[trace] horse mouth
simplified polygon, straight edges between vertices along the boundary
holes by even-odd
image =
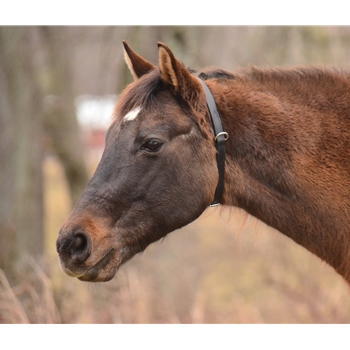
[[[78,279],[82,281],[93,282],[106,282],[112,279],[114,276],[116,272],[117,268],[116,266],[109,266],[114,256],[114,249],[111,249],[100,261],[90,268],[81,276],[77,277]]]

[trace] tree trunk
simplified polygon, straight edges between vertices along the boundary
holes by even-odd
[[[38,88],[37,77],[35,70],[35,27],[0,27],[0,162],[1,166],[0,191],[0,266],[9,276],[13,275],[17,263],[26,253],[37,258],[43,254],[43,198],[42,171],[41,167],[43,155],[43,140],[42,127],[43,115],[41,107],[41,96]]]
[[[74,101],[73,81],[70,69],[70,59],[67,48],[68,46],[69,28],[45,27],[40,27],[40,32],[44,45],[47,50],[46,54],[48,71],[45,89],[47,95],[45,98],[45,128],[51,140],[51,145],[53,150],[57,155],[63,166],[70,192],[72,205],[76,203],[85,187],[88,181],[88,172],[84,161],[82,144],[80,138]]]

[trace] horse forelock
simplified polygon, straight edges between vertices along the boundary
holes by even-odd
[[[146,111],[155,108],[164,112],[164,104],[160,97],[160,93],[168,90],[181,106],[188,106],[190,103],[183,97],[176,94],[167,83],[162,80],[158,69],[155,69],[127,86],[121,95],[113,114],[112,124],[120,122],[129,113],[135,110],[139,110]],[[195,119],[197,117],[190,116]]]
[[[113,122],[117,122],[121,120],[126,115],[131,111],[137,108],[143,110],[150,108],[153,105],[158,104],[155,95],[164,88],[164,83],[162,81],[158,70],[153,70],[138,80],[129,85],[123,92],[118,103],[114,112]]]

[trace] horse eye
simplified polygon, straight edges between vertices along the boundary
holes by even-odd
[[[159,140],[155,139],[152,139],[147,141],[142,145],[141,149],[148,152],[155,152],[159,151],[163,144],[163,142]]]

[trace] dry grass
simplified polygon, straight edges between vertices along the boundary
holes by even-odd
[[[200,219],[183,229],[169,235],[164,241],[153,244],[141,255],[135,257],[121,269],[113,280],[107,283],[95,284],[84,283],[66,276],[60,271],[55,250],[55,241],[58,230],[70,210],[66,187],[60,166],[51,158],[45,165],[46,182],[47,240],[46,244],[47,260],[41,267],[35,262],[28,260],[23,264],[21,283],[10,287],[5,275],[0,271],[0,322],[5,323],[119,323],[127,324],[144,323],[340,323],[350,323],[350,296],[347,284],[331,268],[284,236],[238,210],[209,209]]]
[[[22,282],[14,287],[10,285],[3,271],[0,269],[0,317],[1,323],[12,324],[26,324],[30,323],[45,324],[52,324],[61,323],[61,318],[54,299],[54,294],[51,282],[49,278],[34,260],[28,258],[23,261],[25,266],[22,271],[26,273],[22,276]]]

